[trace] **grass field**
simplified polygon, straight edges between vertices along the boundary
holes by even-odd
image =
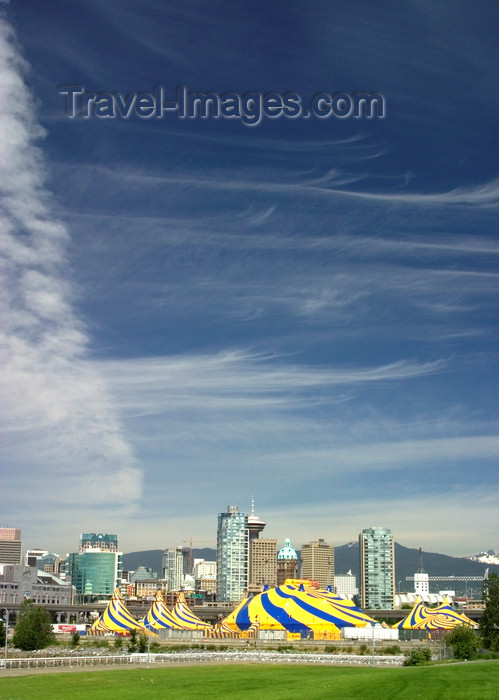
[[[226,698],[236,699],[281,700],[328,698],[379,698],[383,700],[394,698],[435,700],[450,699],[497,699],[499,695],[499,661],[463,664],[387,669],[298,666],[239,665],[215,666],[200,666],[160,669],[135,668],[130,670],[62,673],[58,672],[40,675],[0,678],[0,700],[78,700],[82,698],[93,700],[118,698],[122,700],[144,700],[164,698],[198,698],[222,700]]]

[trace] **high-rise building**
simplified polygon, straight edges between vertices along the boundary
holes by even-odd
[[[216,565],[216,561],[207,561],[203,559],[196,559],[194,565],[193,573],[196,578],[200,578],[206,576],[211,576],[216,577],[217,570]]]
[[[217,599],[224,602],[239,601],[244,597],[248,586],[248,543],[249,539],[248,528],[248,516],[240,512],[238,506],[228,506],[227,511],[218,515],[217,541]]]
[[[277,582],[277,540],[273,539],[262,539],[255,537],[249,541],[249,575],[248,592],[261,592],[265,586],[271,587],[275,587]]]
[[[72,553],[67,556],[67,573],[76,589],[77,603],[93,602],[99,600],[105,600],[111,597],[116,586],[120,583],[122,571],[121,553],[95,549],[79,553]]]
[[[181,591],[184,572],[184,561],[183,548],[179,546],[175,548],[166,548],[164,551],[162,561],[163,577],[167,582],[169,591]]]
[[[115,587],[120,583],[122,575],[122,553],[117,551],[118,543],[117,535],[92,534],[81,534],[79,552],[69,554],[67,558],[67,573],[76,589],[77,603],[92,602],[100,599],[105,600],[112,595]]]
[[[330,586],[334,586],[334,547],[327,544],[324,539],[318,539],[302,546],[301,553],[302,566],[301,571],[302,578],[318,582],[319,588],[324,589]]]
[[[4,527],[0,527],[0,564],[21,564],[22,551],[21,530],[19,529]]]
[[[42,556],[39,568],[48,573],[53,573],[59,575],[64,569],[65,562],[58,554],[50,552]]]
[[[392,609],[395,595],[395,569],[394,542],[391,530],[378,527],[372,527],[362,531],[359,536],[361,605],[365,609]]]
[[[182,547],[183,565],[183,575],[191,575],[193,567],[193,551],[191,547]]]
[[[48,551],[40,548],[31,548],[26,551],[25,558],[25,562],[26,566],[36,567],[41,570],[41,564],[42,558],[48,554]]]
[[[347,574],[343,575],[339,575],[335,573],[335,592],[339,595],[345,595],[351,597],[358,595],[358,589],[357,585],[356,576],[352,574],[350,569]]]
[[[89,533],[82,533],[80,539],[79,552],[83,552],[89,550],[95,550],[117,552],[118,550],[118,539],[116,535]]]
[[[158,580],[158,574],[151,569],[153,568],[142,566],[138,566],[136,570],[132,572],[130,572],[128,578],[130,583],[134,584],[140,581],[149,580]]]
[[[298,557],[296,551],[291,546],[290,539],[285,539],[285,543],[277,555],[277,585],[280,586],[288,579],[298,579]]]
[[[49,573],[53,573],[58,575],[61,571],[62,560],[58,554],[49,552],[40,548],[33,548],[27,550],[25,557],[25,564],[28,566],[37,567],[37,569]]]

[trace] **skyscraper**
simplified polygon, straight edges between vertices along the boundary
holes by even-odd
[[[273,539],[262,539],[255,537],[249,541],[249,575],[248,592],[261,592],[265,586],[275,587],[277,582],[277,540]]]
[[[76,589],[77,603],[91,602],[101,599],[106,599],[111,596],[116,586],[120,583],[122,575],[122,553],[117,551],[118,541],[117,535],[91,534],[81,534],[79,552],[68,554],[67,565],[68,575]]]
[[[182,586],[184,571],[184,559],[183,550],[181,546],[174,548],[166,548],[164,551],[162,560],[163,578],[167,581],[168,591],[179,591]]]
[[[19,529],[4,527],[0,527],[0,564],[21,564],[21,552],[22,548],[21,535],[21,530]]]
[[[359,536],[361,607],[369,609],[392,609],[395,590],[395,571],[394,542],[391,530],[377,527],[362,530]]]
[[[79,552],[83,552],[89,550],[95,550],[117,552],[118,550],[118,540],[117,535],[90,533],[82,533],[80,539]]]
[[[303,545],[301,551],[302,566],[301,573],[302,578],[318,582],[320,588],[324,589],[330,586],[334,586],[334,547],[327,544],[323,538],[315,541],[311,541],[307,544]]]
[[[217,600],[227,602],[241,600],[245,594],[248,586],[248,518],[246,514],[239,512],[238,506],[228,506],[227,511],[218,515],[217,541]]]
[[[291,546],[290,539],[286,539],[283,547],[279,552],[277,556],[277,585],[280,586],[288,579],[298,579],[298,559],[296,551]]]

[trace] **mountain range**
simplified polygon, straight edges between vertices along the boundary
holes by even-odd
[[[437,553],[423,552],[422,558],[423,570],[431,576],[442,576],[483,577],[486,569],[499,575],[499,565],[489,565],[485,563],[462,557],[453,557]],[[396,586],[397,590],[408,591],[414,590],[412,582],[404,580],[408,576],[412,576],[419,570],[420,558],[419,550],[405,547],[395,542],[395,554]],[[335,547],[335,571],[337,575],[346,574],[349,570],[359,579],[359,547],[358,542],[351,542],[344,545]],[[148,550],[123,554],[123,570],[135,570],[140,566],[148,567],[160,575],[162,568],[162,560],[163,550]],[[480,581],[466,582],[430,582],[430,591],[435,592],[439,590],[455,590],[457,594],[466,592],[474,596],[479,596],[481,592],[481,585]],[[193,558],[211,561],[216,560],[216,550],[211,548],[193,549]]]

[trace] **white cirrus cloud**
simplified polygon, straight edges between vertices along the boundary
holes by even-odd
[[[33,492],[46,509],[39,512],[40,521],[46,519],[52,502],[87,503],[92,507],[109,502],[109,493],[119,473],[119,498],[122,505],[133,507],[141,492],[141,471],[126,439],[104,381],[88,360],[88,339],[85,328],[73,308],[74,294],[65,259],[65,250],[70,238],[65,226],[54,218],[50,193],[45,187],[46,169],[42,153],[36,142],[44,135],[33,114],[33,100],[23,80],[27,67],[18,50],[14,33],[6,21],[0,20],[0,179],[2,194],[0,213],[1,256],[3,280],[1,345],[3,358],[3,405],[1,423],[5,433],[4,454],[8,465],[2,488],[9,504],[32,505]]]

